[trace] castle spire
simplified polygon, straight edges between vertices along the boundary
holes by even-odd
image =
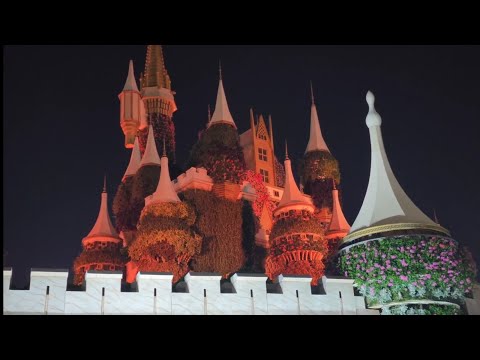
[[[129,65],[129,69],[128,74],[123,90],[126,91],[131,90],[129,91],[134,91],[139,92],[136,82],[134,72],[133,60],[130,60]]]
[[[333,183],[332,197],[333,199],[333,207],[332,216],[327,233],[328,237],[343,237],[349,233],[350,227],[343,213],[339,200],[338,190],[336,187],[335,180],[332,179]]]
[[[410,229],[429,229],[448,234],[447,230],[441,227],[424,214],[412,201],[403,190],[394,175],[389,163],[384,147],[381,131],[382,119],[375,109],[374,104],[375,98],[372,92],[368,91],[366,98],[369,108],[366,123],[369,129],[371,148],[371,165],[369,182],[364,200],[358,215],[351,228],[348,236],[344,238],[344,243],[357,238],[385,231],[392,231],[392,225],[395,230]],[[384,226],[388,224],[388,230]]]
[[[171,83],[170,78],[166,69],[164,60],[163,51],[161,45],[148,45],[147,49],[147,53],[145,66],[145,70],[143,75],[142,84],[142,88],[148,87],[152,87],[165,88],[171,91]]]
[[[84,240],[92,238],[113,238],[120,241],[117,233],[114,227],[111,222],[108,210],[108,195],[106,191],[106,175],[104,178],[104,187],[103,191],[101,195],[101,203],[99,213],[95,224],[89,233],[84,239]]]
[[[313,86],[310,82],[311,88],[311,97],[312,101],[311,108],[310,131],[310,136],[308,144],[305,153],[313,151],[325,151],[330,152],[323,138],[320,126],[316,107],[314,101]]]
[[[210,122],[209,121],[208,127],[215,124],[222,124],[220,123],[228,124],[232,126],[236,129],[237,128],[234,121],[229,109],[224,89],[223,84],[221,66],[220,64],[219,72],[219,76],[220,76],[218,89],[216,103],[214,112]]]
[[[160,157],[159,157],[155,142],[152,125],[150,125],[149,128],[147,142],[143,156],[140,163],[140,167],[142,167],[148,165],[160,165]]]
[[[159,180],[156,191],[152,195],[146,199],[146,205],[162,202],[181,202],[175,190],[169,174],[168,159],[164,150],[164,153],[161,159],[161,167]]]
[[[284,190],[283,195],[277,207],[274,212],[276,213],[280,210],[286,207],[290,207],[309,210],[313,212],[314,208],[313,203],[306,198],[300,191],[295,181],[292,170],[291,165],[291,161],[288,156],[288,150],[287,141],[285,141],[285,159],[284,163],[285,169],[285,186]]]
[[[120,102],[120,125],[125,136],[125,148],[131,148],[134,146],[134,142],[137,131],[143,120],[142,107],[143,103],[135,79],[133,63],[130,59],[128,75],[122,92],[118,95]]]
[[[122,181],[124,181],[127,177],[134,176],[139,168],[140,168],[141,157],[138,139],[136,136],[135,140],[131,155],[129,164],[123,177]]]

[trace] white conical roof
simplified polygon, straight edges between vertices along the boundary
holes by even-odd
[[[131,59],[129,65],[129,70],[127,78],[125,85],[123,89],[125,91],[130,90],[139,92],[136,82],[134,72],[133,62]]]
[[[139,146],[138,137],[136,137],[135,140],[131,155],[129,164],[123,177],[122,181],[128,177],[130,176],[134,176],[139,168],[140,168],[141,156]]]
[[[286,158],[284,162],[285,170],[285,185],[283,194],[281,199],[278,205],[277,209],[280,208],[291,205],[307,205],[313,209],[313,204],[306,201],[305,195],[301,193],[296,183],[292,171],[290,158],[289,160],[287,149],[286,150]]]
[[[344,215],[339,201],[338,191],[335,187],[332,191],[333,203],[332,217],[329,225],[328,232],[343,232],[346,234],[350,230],[350,226],[347,221]]]
[[[221,69],[220,71],[220,77],[215,108],[213,115],[211,119],[208,124],[208,128],[209,127],[215,124],[224,123],[229,124],[236,128],[235,123],[229,109],[224,89],[221,74]]]
[[[106,189],[106,184],[105,182],[103,191],[101,195],[101,204],[99,213],[95,224],[90,232],[85,238],[98,237],[108,237],[119,238],[119,237],[114,227],[111,222],[108,210],[108,199]]]
[[[158,154],[155,142],[152,125],[150,125],[149,128],[147,142],[143,156],[140,163],[140,167],[147,165],[160,165],[160,158]]]
[[[310,136],[308,144],[305,153],[313,151],[326,151],[330,152],[323,138],[320,126],[316,107],[314,102],[313,91],[313,87],[311,91],[312,101],[311,109],[310,130]]]
[[[366,123],[369,129],[371,146],[371,166],[369,182],[364,200],[358,215],[350,230],[349,235],[344,239],[347,241],[354,239],[353,233],[362,229],[377,226],[395,224],[402,224],[407,229],[409,224],[414,228],[424,226],[427,228],[435,228],[440,231],[447,232],[446,230],[440,227],[420,210],[410,199],[401,187],[394,175],[385,152],[381,131],[381,127],[382,119],[375,109],[374,104],[375,99],[373,93],[369,91],[367,94],[366,99],[369,106],[369,111],[366,119]],[[418,224],[414,227],[410,224]]]
[[[159,180],[156,191],[152,195],[150,199],[149,204],[161,202],[180,202],[180,201],[175,190],[169,174],[168,159],[165,153],[165,148],[164,153],[161,159],[161,167]]]

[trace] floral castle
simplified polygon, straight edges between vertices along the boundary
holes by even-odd
[[[339,164],[330,151],[322,135],[312,88],[309,138],[303,158],[298,161],[300,187],[296,183],[286,144],[283,166],[275,154],[272,118],[250,112],[250,128],[240,135],[228,106],[221,70],[215,107],[190,154],[186,171],[180,169],[175,160],[175,133],[174,114],[177,108],[161,45],[149,45],[139,90],[131,60],[125,85],[120,94],[120,125],[125,137],[125,147],[131,149],[130,161],[113,200],[114,226],[109,216],[106,186],[101,196],[100,212],[92,229],[82,241],[83,251],[74,261],[74,283],[86,286],[86,293],[65,291],[66,281],[65,272],[32,271],[31,294],[7,309],[7,313],[37,312],[64,313],[190,313],[184,309],[191,306],[193,313],[261,313],[436,314],[480,314],[480,287],[474,283],[476,269],[470,254],[450,236],[449,231],[425,215],[408,197],[394,176],[384,149],[381,131],[382,119],[375,109],[373,93],[367,93],[368,112],[366,122],[369,129],[371,146],[371,167],[369,183],[361,210],[351,227],[345,218],[340,203],[341,181]],[[8,288],[11,270],[4,270],[4,303],[13,303],[19,293]],[[137,292],[138,305],[132,305],[128,297]],[[119,291],[121,282],[125,284],[132,293]],[[241,276],[244,272],[258,275]]]

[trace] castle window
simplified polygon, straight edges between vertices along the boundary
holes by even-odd
[[[258,148],[258,155],[260,160],[267,161],[267,151],[266,149]]]
[[[260,168],[260,173],[262,176],[263,182],[268,183],[269,181],[269,175],[268,171],[261,169]]]
[[[274,195],[275,197],[279,197],[280,195],[278,191],[274,191]]]

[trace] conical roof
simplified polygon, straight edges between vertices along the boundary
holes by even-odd
[[[325,151],[330,152],[326,144],[321,131],[319,120],[316,107],[314,101],[313,91],[313,87],[311,87],[311,91],[312,101],[311,107],[310,130],[310,134],[309,141],[305,153],[313,151]]]
[[[128,74],[123,91],[135,91],[139,92],[136,82],[134,72],[133,62],[131,59],[129,65],[129,70]]]
[[[333,203],[332,217],[329,225],[328,232],[331,233],[343,233],[346,235],[350,229],[350,226],[347,221],[343,213],[339,200],[338,190],[336,188],[334,182],[334,187],[332,191]]]
[[[175,190],[169,174],[168,160],[165,149],[165,143],[163,155],[161,159],[161,167],[159,180],[156,191],[152,195],[150,198],[149,203],[150,204],[162,202],[181,202]]]
[[[148,165],[160,165],[160,158],[158,154],[154,137],[153,128],[151,124],[149,127],[147,142],[143,156],[140,163],[140,167]]]
[[[215,124],[219,124],[223,123],[231,125],[236,128],[235,123],[229,109],[224,89],[223,84],[221,73],[221,68],[220,70],[220,77],[215,108],[214,112],[211,119],[208,124],[208,128],[209,127]]]
[[[391,168],[385,150],[381,130],[382,119],[375,109],[374,103],[375,99],[373,93],[369,91],[366,97],[369,108],[366,123],[369,129],[371,146],[371,165],[370,176],[366,194],[361,208],[357,217],[350,230],[349,235],[344,238],[344,242],[375,233],[406,229],[429,229],[448,234],[448,230],[441,227],[433,221],[416,206],[404,191],[395,177]]]
[[[108,210],[108,196],[106,190],[106,179],[104,183],[104,188],[101,197],[101,203],[99,213],[96,221],[93,227],[89,233],[84,239],[85,240],[95,238],[111,238],[118,239],[118,241],[121,241],[114,227],[111,222]]]
[[[139,146],[138,137],[135,137],[134,147],[133,147],[130,159],[129,164],[123,177],[122,181],[126,179],[126,178],[130,176],[134,176],[139,168],[140,168],[141,156]]]
[[[311,201],[309,202],[305,195],[301,193],[295,181],[292,170],[291,166],[291,162],[288,156],[288,151],[286,145],[286,158],[284,162],[285,170],[285,186],[283,194],[281,199],[275,212],[280,209],[290,206],[297,206],[295,205],[305,206],[313,211],[314,207]]]

